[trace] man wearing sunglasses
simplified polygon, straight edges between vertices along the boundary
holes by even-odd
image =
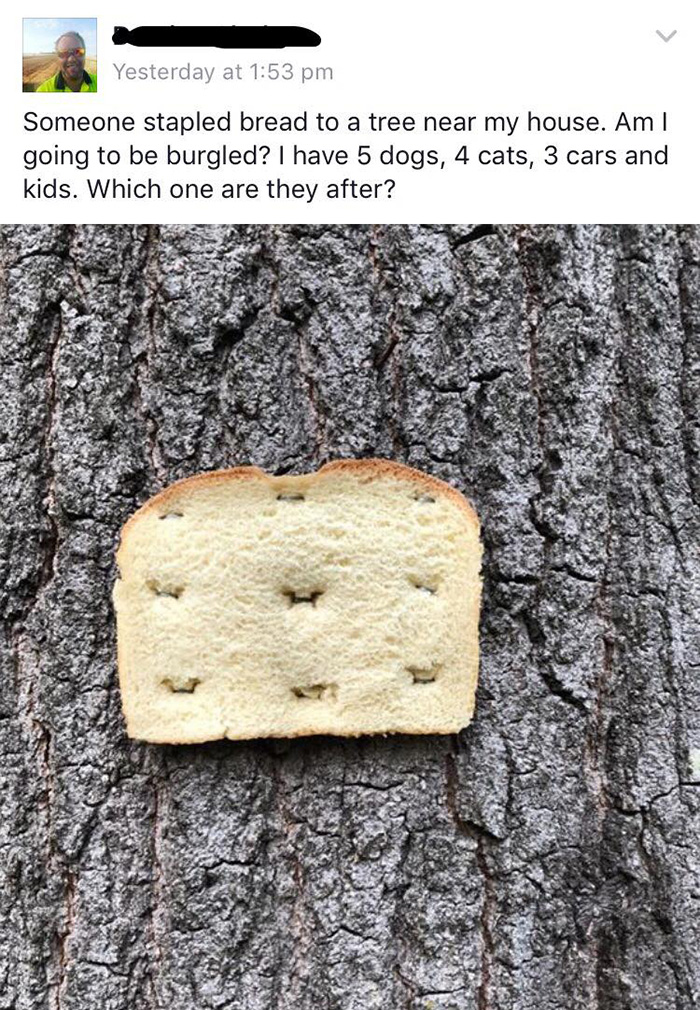
[[[97,92],[96,75],[85,72],[85,43],[80,33],[70,32],[59,37],[56,43],[56,52],[60,65],[59,71],[52,77],[43,83],[37,88],[37,92]]]

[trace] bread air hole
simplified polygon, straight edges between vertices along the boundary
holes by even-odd
[[[440,668],[440,664],[434,664],[429,667],[407,666],[406,670],[412,677],[414,684],[424,684],[434,682],[437,678]]]
[[[184,514],[178,511],[172,511],[159,516],[160,521],[161,520],[178,518],[182,518]]]
[[[303,592],[292,590],[283,590],[283,595],[287,598],[290,607],[300,604],[306,604],[315,607],[318,599],[323,595],[323,591]]]
[[[427,595],[435,595],[437,591],[437,587],[435,584],[429,585],[414,577],[410,577],[409,580],[414,588]]]
[[[148,587],[156,596],[163,597],[168,597],[178,599],[182,594],[184,590],[183,586],[174,585],[163,583],[155,579],[150,579],[146,581]]]
[[[300,493],[295,493],[290,492],[286,493],[281,493],[277,496],[277,500],[280,501],[296,503],[305,500],[305,496]]]
[[[413,496],[416,501],[420,503],[426,504],[430,504],[435,503],[435,498],[428,494],[420,493]]]
[[[336,700],[337,696],[337,683],[319,684],[296,686],[291,689],[294,696],[300,699],[323,700]]]
[[[199,678],[195,677],[167,677],[160,682],[167,687],[173,693],[181,693],[192,694],[201,682]]]

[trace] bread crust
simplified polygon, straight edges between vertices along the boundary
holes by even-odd
[[[470,501],[458,490],[443,480],[406,465],[382,458],[353,458],[335,460],[325,464],[318,470],[303,474],[278,476],[269,474],[257,466],[243,466],[205,472],[178,480],[151,497],[130,517],[121,530],[121,543],[125,540],[131,528],[145,515],[169,503],[184,489],[193,488],[236,480],[262,479],[272,485],[283,486],[288,489],[313,486],[322,476],[340,472],[348,472],[365,476],[368,480],[390,477],[411,481],[423,490],[447,499],[464,511],[478,533],[481,527],[478,516]]]

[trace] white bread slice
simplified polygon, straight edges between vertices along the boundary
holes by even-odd
[[[425,473],[385,460],[338,460],[309,475],[273,477],[253,466],[213,472],[179,481],[147,501],[124,526],[117,558],[120,575],[113,590],[117,619],[119,676],[127,731],[132,738],[161,743],[192,743],[223,738],[291,737],[316,734],[456,733],[472,718],[477,677],[481,549],[478,518],[468,501],[451,486]]]

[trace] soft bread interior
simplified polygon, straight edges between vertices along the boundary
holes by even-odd
[[[413,470],[383,461],[360,461],[329,465],[316,474],[275,478],[251,467],[202,475],[173,485],[142,507],[125,526],[117,559],[120,572],[113,594],[117,616],[120,685],[128,732],[132,737],[155,742],[187,743],[216,739],[318,734],[357,735],[368,733],[452,733],[466,726],[472,716],[477,675],[481,548],[478,521],[469,503],[450,486]]]

